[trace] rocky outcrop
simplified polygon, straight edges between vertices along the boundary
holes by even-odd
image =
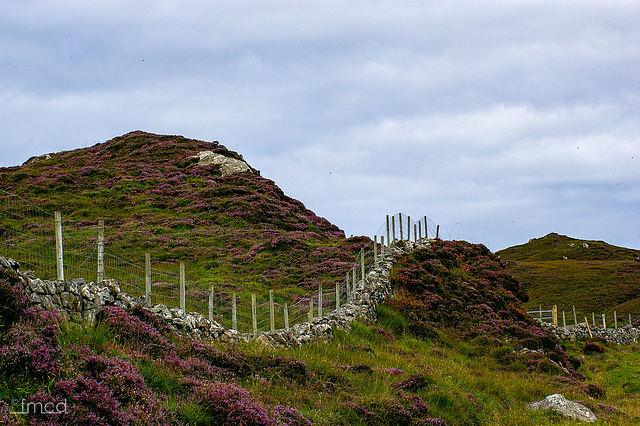
[[[597,418],[591,410],[584,406],[576,402],[568,400],[561,394],[553,394],[540,401],[529,404],[528,408],[532,410],[551,410],[568,419],[592,423],[597,421]]]
[[[220,170],[223,177],[230,174],[246,172],[252,170],[250,166],[245,162],[241,160],[229,157],[210,151],[203,151],[192,157],[198,159],[198,164],[203,165],[216,164],[220,166]]]
[[[557,339],[570,341],[581,340],[586,340],[593,337],[605,339],[606,341],[616,343],[622,345],[630,345],[637,344],[640,336],[640,329],[628,325],[618,328],[588,328],[584,322],[573,326],[559,327],[538,320],[539,324],[542,328],[551,332]]]

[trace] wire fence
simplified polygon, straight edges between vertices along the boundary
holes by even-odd
[[[576,310],[576,306],[552,305],[550,309],[545,309],[540,305],[535,309],[527,311],[527,314],[538,320],[561,327],[574,326],[580,324],[587,324],[591,327],[604,329],[611,328],[618,328],[627,325],[632,326],[640,321],[640,317],[634,312],[610,309],[603,310],[599,313],[592,311],[589,312]]]
[[[104,247],[104,221],[74,221],[64,218],[58,213],[47,212],[25,198],[0,190],[0,254],[17,259],[23,270],[32,270],[35,276],[47,280],[81,278],[88,282],[99,282],[105,279],[114,279],[119,283],[121,290],[134,297],[146,296],[152,304],[163,304],[170,308],[179,307],[189,312],[198,312],[221,323],[225,327],[256,334],[262,331],[284,328],[325,315],[351,301],[358,285],[376,265],[385,245],[403,239],[415,239],[437,234],[437,226],[425,217],[416,222],[401,213],[387,218],[387,222],[379,230],[380,242],[377,237],[362,247],[342,281],[330,288],[319,288],[309,294],[300,294],[290,304],[273,301],[273,291],[268,301],[257,301],[255,293],[243,299],[234,292],[230,297],[223,292],[215,293],[213,287],[194,281],[186,280],[183,265],[180,272],[175,272],[176,264],[152,264],[148,254],[144,264],[130,260]],[[238,230],[228,234],[237,236],[237,232],[253,232],[264,236],[274,234],[275,230]]]

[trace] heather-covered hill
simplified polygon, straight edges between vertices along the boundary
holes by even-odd
[[[106,221],[106,248],[140,264],[144,258],[144,252],[149,252],[155,261],[187,261],[190,280],[216,284],[217,289],[233,288],[239,290],[297,286],[315,290],[322,282],[327,288],[343,277],[358,248],[369,240],[365,238],[345,239],[344,232],[306,208],[301,202],[286,196],[276,184],[252,168],[240,173],[224,174],[219,164],[201,164],[196,155],[208,150],[241,161],[241,156],[216,142],[205,142],[177,136],[165,136],[136,131],[90,147],[33,158],[21,166],[0,169],[0,188],[35,201],[46,211],[61,211],[64,217],[88,225],[95,225],[100,218]]]
[[[640,250],[636,250],[614,246],[601,241],[582,240],[552,233],[541,238],[533,239],[527,243],[502,250],[496,253],[507,264],[507,269],[525,287],[530,298],[528,307],[559,305],[559,309],[569,311],[575,306],[581,320],[584,315],[591,317],[590,313],[607,314],[611,323],[613,311],[616,311],[619,318],[626,318],[630,312],[635,321],[640,315]]]

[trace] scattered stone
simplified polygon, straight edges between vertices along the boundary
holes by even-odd
[[[528,405],[528,408],[532,410],[551,410],[568,419],[592,423],[597,421],[597,418],[593,412],[583,405],[566,399],[562,394],[554,394],[546,397],[544,400],[532,403]]]

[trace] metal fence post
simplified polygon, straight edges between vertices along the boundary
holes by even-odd
[[[55,234],[56,244],[56,252],[57,274],[57,279],[64,282],[64,272],[63,249],[62,220],[60,211],[56,211],[54,214]]]

